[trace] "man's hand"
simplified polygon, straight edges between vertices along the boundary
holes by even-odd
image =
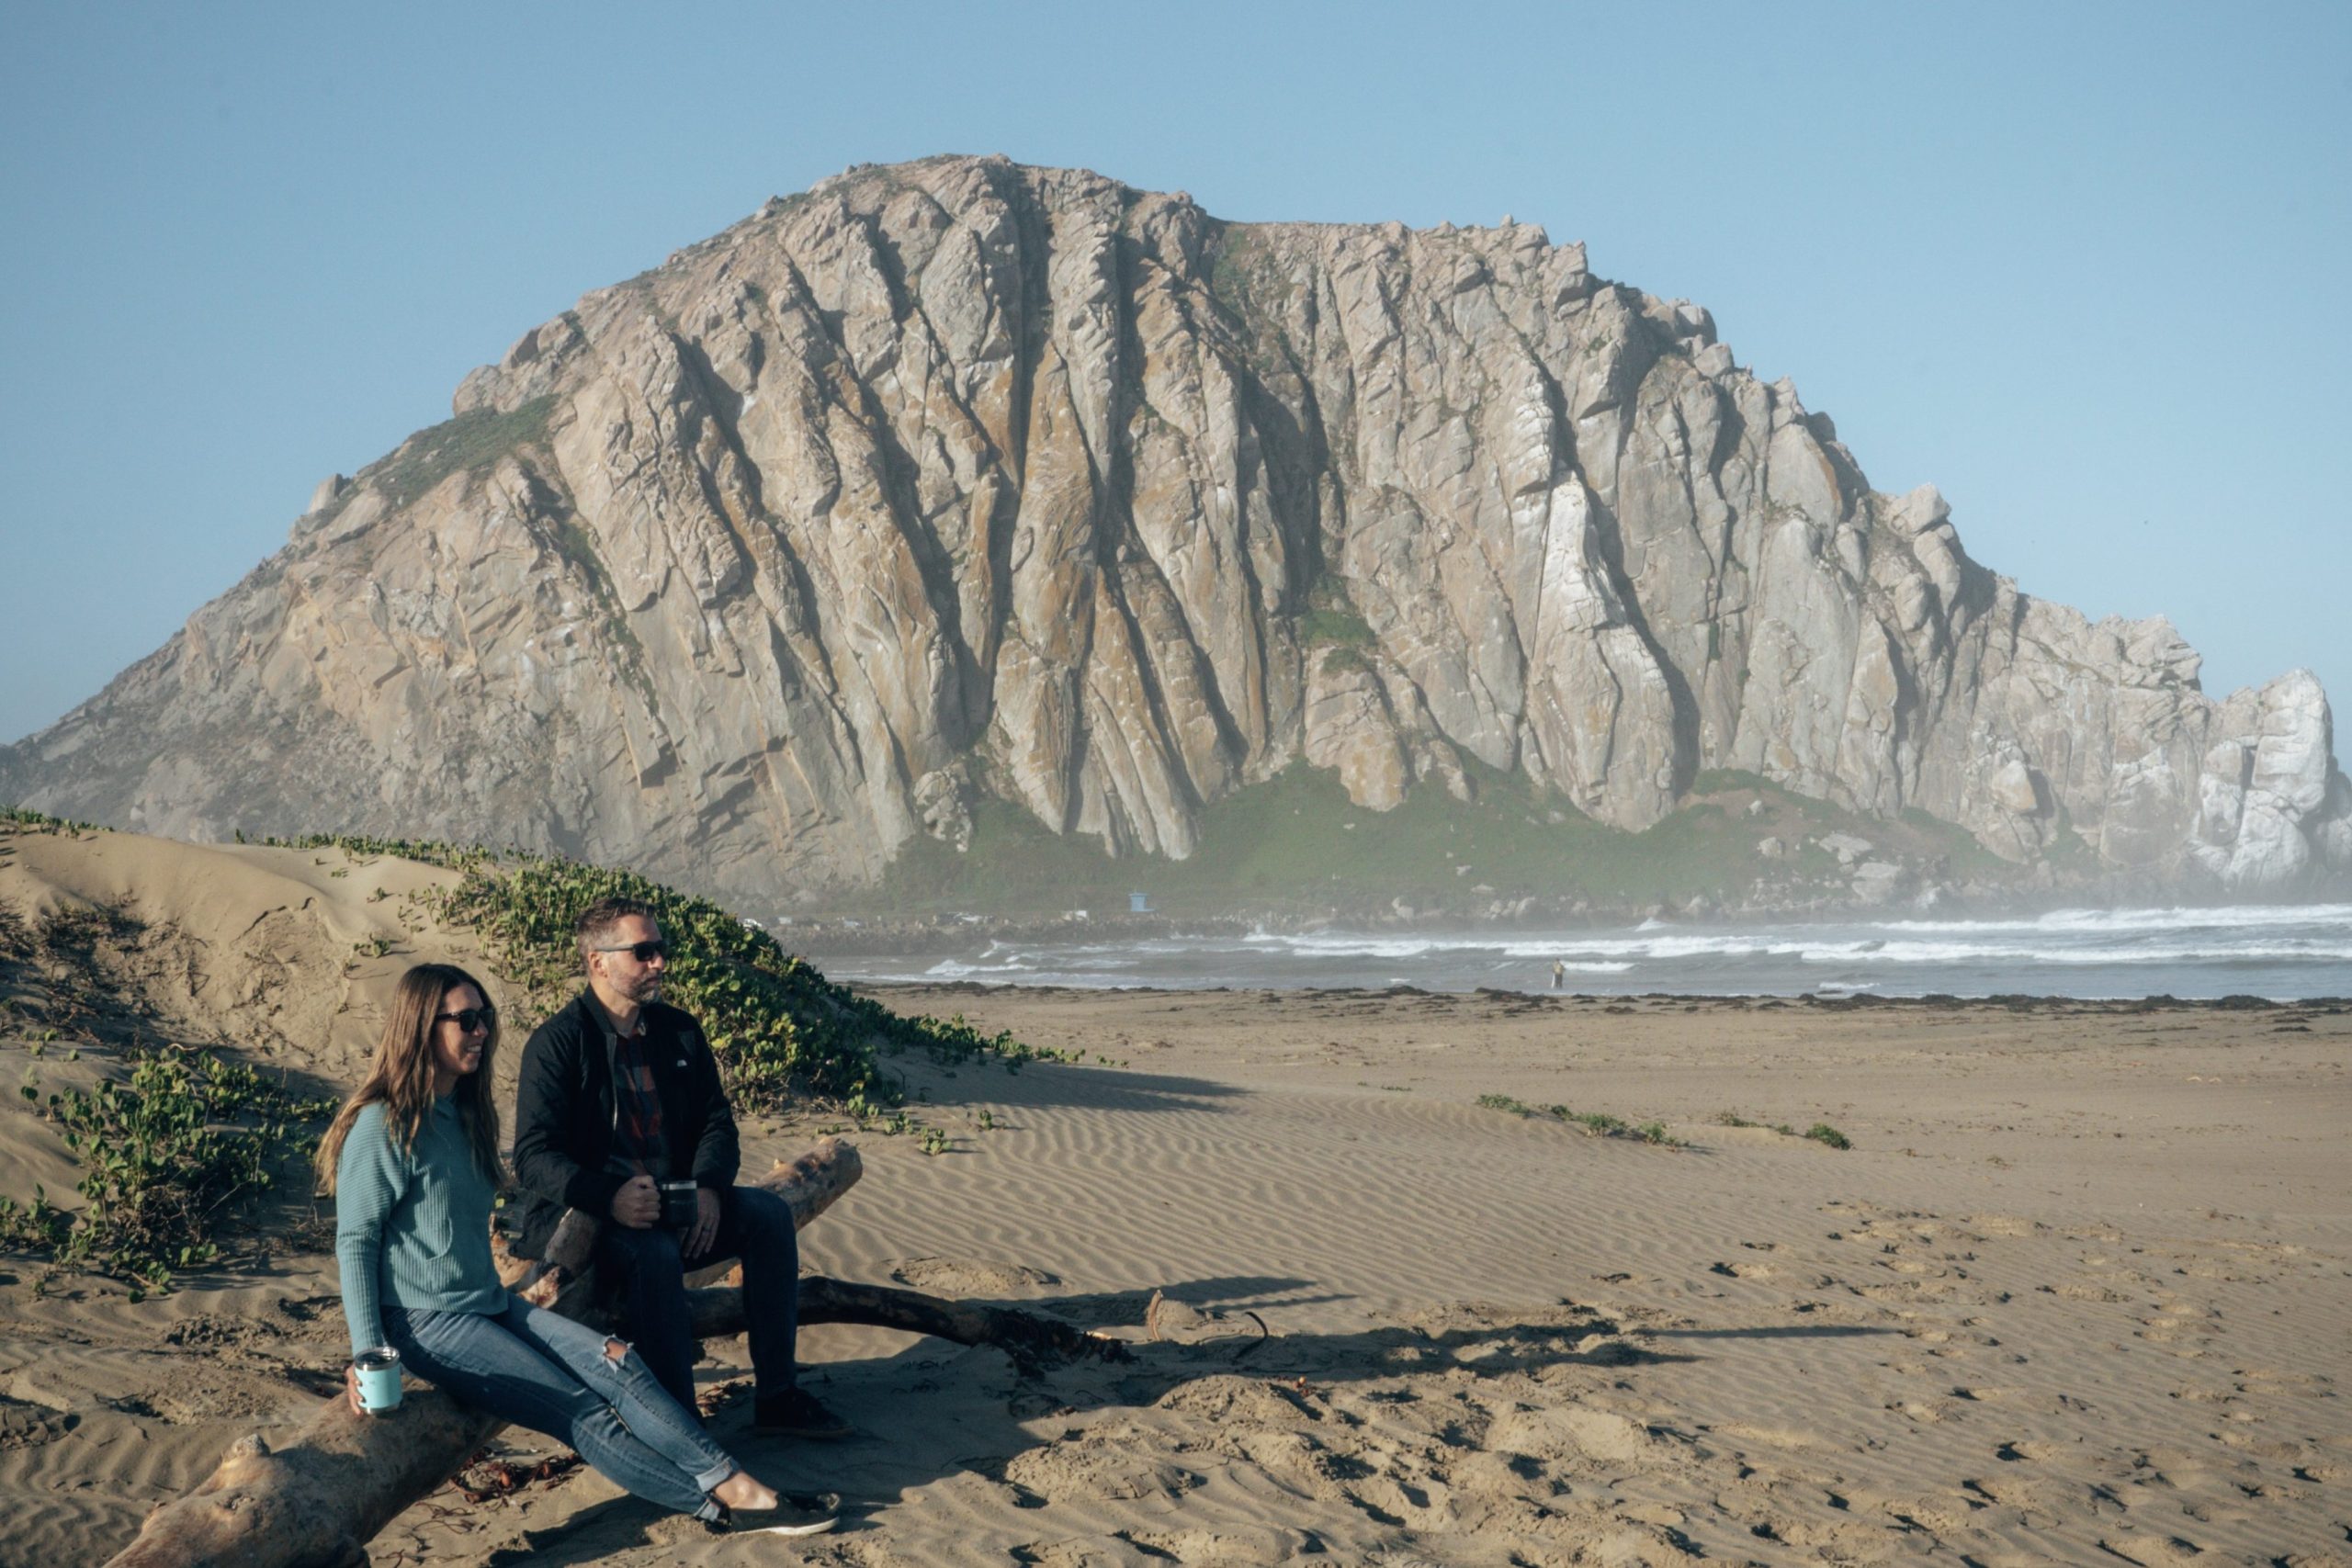
[[[611,1217],[619,1224],[631,1229],[649,1229],[660,1217],[660,1195],[657,1186],[650,1175],[640,1173],[629,1179],[615,1194],[610,1206]]]
[[[703,1256],[714,1242],[720,1217],[720,1202],[716,1191],[708,1188],[698,1188],[696,1191],[697,1206],[696,1219],[683,1238],[682,1253],[684,1258],[691,1260]]]

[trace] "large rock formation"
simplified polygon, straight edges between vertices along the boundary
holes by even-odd
[[[452,419],[318,497],[284,549],[57,727],[0,754],[0,797],[176,836],[308,829],[421,834],[561,850],[755,898],[876,875],[910,834],[959,838],[983,792],[1125,852],[1190,853],[1207,805],[1305,756],[1378,808],[1419,787],[1470,790],[1469,757],[1626,829],[1657,822],[1703,767],[1738,767],[1875,814],[1921,807],[2021,862],[2075,836],[2107,865],[2278,892],[2352,865],[2352,788],[2335,766],[2325,698],[2305,672],[2216,704],[2198,690],[2198,658],[2163,620],[2098,622],[2028,596],[1965,557],[1937,493],[1874,494],[1826,418],[1739,368],[1703,310],[1605,281],[1535,227],[1238,225],[1087,173],[944,158],[850,171],[581,302],[462,383]]]

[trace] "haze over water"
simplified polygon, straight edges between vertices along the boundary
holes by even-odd
[[[1321,931],[1120,940],[1106,927],[1103,941],[977,942],[960,952],[891,955],[810,954],[830,976],[840,980],[995,983],[1030,986],[1279,988],[1416,987],[1434,991],[1552,989],[1554,964],[1562,964],[1561,988],[1571,992],[1797,995],[1865,992],[1892,997],[2025,994],[2091,998],[2252,995],[2285,1000],[2352,995],[2352,904],[2060,911],[2013,919],[1897,919],[1737,924],[1652,920],[1632,927],[1566,931]]]

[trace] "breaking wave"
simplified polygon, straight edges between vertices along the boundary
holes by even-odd
[[[1408,985],[1432,990],[1564,988],[1604,993],[1958,995],[2034,994],[2090,998],[2250,994],[2286,998],[2352,995],[2352,905],[2054,910],[2039,916],[1978,919],[1928,918],[1772,923],[1682,922],[1656,919],[1611,930],[1251,932],[1240,935],[987,944],[979,951],[901,958],[819,958],[829,973],[848,979],[1106,987],[1370,987]]]

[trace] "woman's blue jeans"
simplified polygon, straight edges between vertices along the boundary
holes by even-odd
[[[406,1367],[464,1404],[567,1442],[595,1470],[634,1495],[675,1511],[714,1520],[720,1510],[708,1493],[740,1468],[665,1392],[633,1348],[583,1325],[511,1296],[505,1312],[496,1314],[382,1308],[385,1334]]]

